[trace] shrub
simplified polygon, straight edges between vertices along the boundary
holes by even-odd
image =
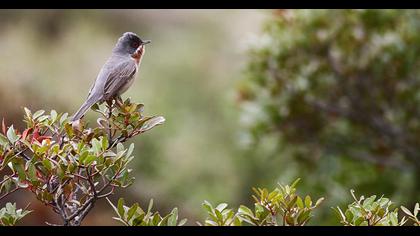
[[[59,114],[53,109],[49,114],[42,110],[33,113],[25,107],[25,117],[26,129],[21,132],[15,129],[13,125],[7,127],[3,119],[2,126],[2,134],[0,134],[0,170],[8,169],[9,171],[0,183],[0,200],[12,193],[19,190],[30,191],[36,195],[37,199],[53,209],[61,218],[64,225],[80,225],[82,221],[94,206],[96,201],[111,195],[119,188],[125,188],[131,185],[134,179],[128,166],[134,157],[132,156],[134,144],[123,146],[125,142],[134,137],[143,133],[164,122],[164,118],[160,116],[143,116],[143,104],[133,103],[128,99],[121,105],[110,104],[101,109],[96,105],[91,108],[102,116],[97,119],[97,127],[90,128],[81,120],[74,122],[69,122],[67,113]],[[27,213],[27,211],[16,211],[15,218],[5,218],[7,224],[13,224]],[[6,209],[7,214],[12,215],[11,209],[7,204]]]
[[[208,214],[208,218],[205,220],[204,225],[211,226],[239,226],[243,223],[256,226],[276,226],[280,225],[287,226],[303,226],[311,219],[313,210],[320,205],[324,198],[318,199],[314,204],[312,201],[310,195],[303,198],[297,195],[295,186],[296,186],[300,179],[298,179],[290,185],[283,185],[279,184],[279,187],[270,192],[265,188],[253,188],[256,195],[251,196],[255,199],[254,211],[243,205],[241,205],[235,214],[232,209],[228,209],[226,203],[222,203],[214,208],[209,202],[205,201],[203,205]]]
[[[158,212],[152,213],[153,199],[151,199],[149,203],[147,213],[140,207],[138,203],[133,204],[131,207],[124,205],[124,199],[120,198],[116,207],[111,202],[107,199],[109,203],[113,208],[118,217],[112,217],[126,226],[181,226],[185,224],[187,220],[185,218],[178,223],[178,209],[174,208],[169,214],[165,216],[161,216]]]

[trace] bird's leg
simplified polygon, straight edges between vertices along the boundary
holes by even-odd
[[[120,108],[124,107],[123,106],[123,101],[121,97],[122,96],[116,96],[115,99],[116,105]]]

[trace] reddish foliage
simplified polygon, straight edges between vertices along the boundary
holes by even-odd
[[[2,122],[2,130],[3,134],[6,134],[6,127],[5,122],[3,117]]]
[[[25,140],[28,134],[32,129],[33,128],[28,128],[24,130],[21,137],[21,140]]]

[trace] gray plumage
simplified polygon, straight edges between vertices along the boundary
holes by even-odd
[[[132,84],[136,76],[142,57],[144,54],[144,45],[151,41],[142,41],[135,33],[127,32],[120,37],[112,52],[112,54],[103,66],[89,92],[88,98],[82,105],[76,113],[72,116],[71,120],[74,121],[82,118],[92,105],[106,101],[110,101],[125,92]]]

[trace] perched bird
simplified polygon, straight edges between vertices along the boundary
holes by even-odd
[[[145,51],[145,45],[151,42],[150,40],[143,41],[134,33],[130,32],[126,32],[119,38],[117,43],[113,50],[110,57],[103,66],[90,90],[86,100],[75,114],[72,116],[71,121],[75,121],[81,119],[92,105],[96,103],[111,102],[114,98],[118,97],[128,89],[132,84],[139,69],[140,64]]]

